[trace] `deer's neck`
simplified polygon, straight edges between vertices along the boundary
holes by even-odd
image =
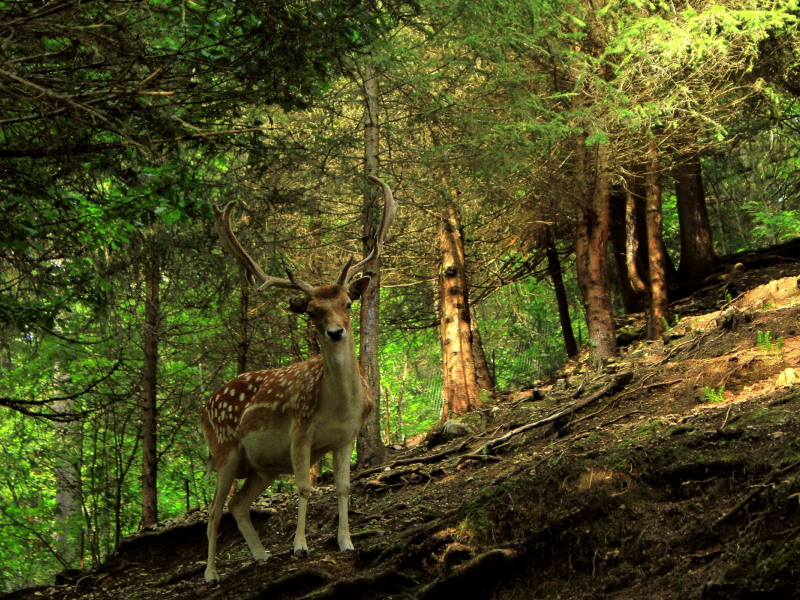
[[[323,378],[323,395],[327,401],[340,402],[360,407],[362,400],[361,382],[359,364],[356,356],[354,340],[351,334],[347,338],[338,343],[331,344],[323,342],[321,346],[324,367]]]

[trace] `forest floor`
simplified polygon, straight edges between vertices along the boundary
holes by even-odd
[[[708,287],[672,307],[681,320],[658,342],[633,342],[609,368],[595,369],[586,353],[531,389],[508,394],[464,420],[472,431],[449,441],[440,431],[412,450],[393,452],[388,465],[353,475],[351,524],[357,552],[339,553],[335,545],[336,503],[332,485],[318,486],[309,507],[309,558],[291,555],[297,497],[287,493],[261,497],[252,510],[254,523],[272,556],[266,563],[253,563],[231,516],[226,513],[219,538],[220,583],[209,586],[202,580],[206,553],[205,512],[199,509],[124,540],[106,563],[91,571],[63,573],[55,584],[15,592],[3,598],[184,599],[393,599],[673,599],[740,600],[800,598],[800,384],[782,386],[787,371],[800,363],[800,263],[751,270],[731,288]],[[631,318],[624,328],[629,332],[642,325],[642,318]]]

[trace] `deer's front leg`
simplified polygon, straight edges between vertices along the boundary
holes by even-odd
[[[338,501],[339,521],[337,540],[341,551],[350,551],[355,550],[350,537],[348,516],[349,506],[350,482],[350,462],[352,454],[353,442],[351,442],[344,447],[333,450],[333,459],[334,477]]]
[[[306,528],[306,515],[308,500],[311,494],[310,475],[310,457],[311,447],[310,438],[304,434],[293,436],[292,447],[292,463],[298,495],[298,515],[297,528],[294,541],[294,555],[299,556],[308,556],[308,549],[305,532]]]

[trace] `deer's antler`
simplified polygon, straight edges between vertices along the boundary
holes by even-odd
[[[222,211],[215,204],[213,207],[215,215],[215,225],[224,250],[235,257],[237,261],[245,268],[249,279],[251,283],[260,283],[258,290],[262,291],[272,286],[287,289],[297,289],[310,297],[314,287],[298,279],[287,269],[288,279],[268,276],[262,270],[244,249],[234,233],[230,224],[230,218],[235,202],[229,202]]]
[[[337,282],[340,285],[345,285],[354,275],[363,270],[378,258],[382,251],[383,244],[390,239],[390,230],[395,218],[397,210],[397,204],[394,199],[392,192],[388,185],[375,176],[369,175],[368,177],[372,182],[382,186],[384,193],[384,210],[383,217],[374,241],[373,247],[369,255],[354,265],[352,256],[345,266]]]

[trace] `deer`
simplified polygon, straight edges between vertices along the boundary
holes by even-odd
[[[354,551],[347,522],[350,487],[350,461],[355,440],[374,404],[364,373],[357,360],[350,318],[351,305],[367,291],[371,277],[363,276],[348,284],[356,274],[361,273],[380,256],[396,214],[397,206],[390,187],[375,176],[369,176],[370,180],[384,189],[384,213],[370,253],[356,264],[350,256],[335,283],[314,287],[296,278],[290,270],[286,269],[287,278],[268,277],[243,248],[232,229],[229,218],[236,202],[231,202],[222,211],[214,204],[215,224],[223,249],[245,267],[250,284],[259,283],[258,292],[273,287],[301,291],[288,302],[290,312],[308,315],[322,352],[314,358],[282,368],[242,373],[212,394],[201,411],[202,430],[209,450],[209,473],[218,472],[215,493],[209,509],[207,530],[208,546],[205,580],[209,584],[219,581],[215,558],[218,529],[227,495],[236,479],[245,480],[229,501],[229,507],[255,561],[265,561],[269,557],[250,520],[250,505],[281,474],[293,474],[298,495],[298,515],[293,547],[295,556],[307,556],[306,513],[311,490],[310,468],[324,455],[331,451],[339,517],[337,539],[340,551]]]

